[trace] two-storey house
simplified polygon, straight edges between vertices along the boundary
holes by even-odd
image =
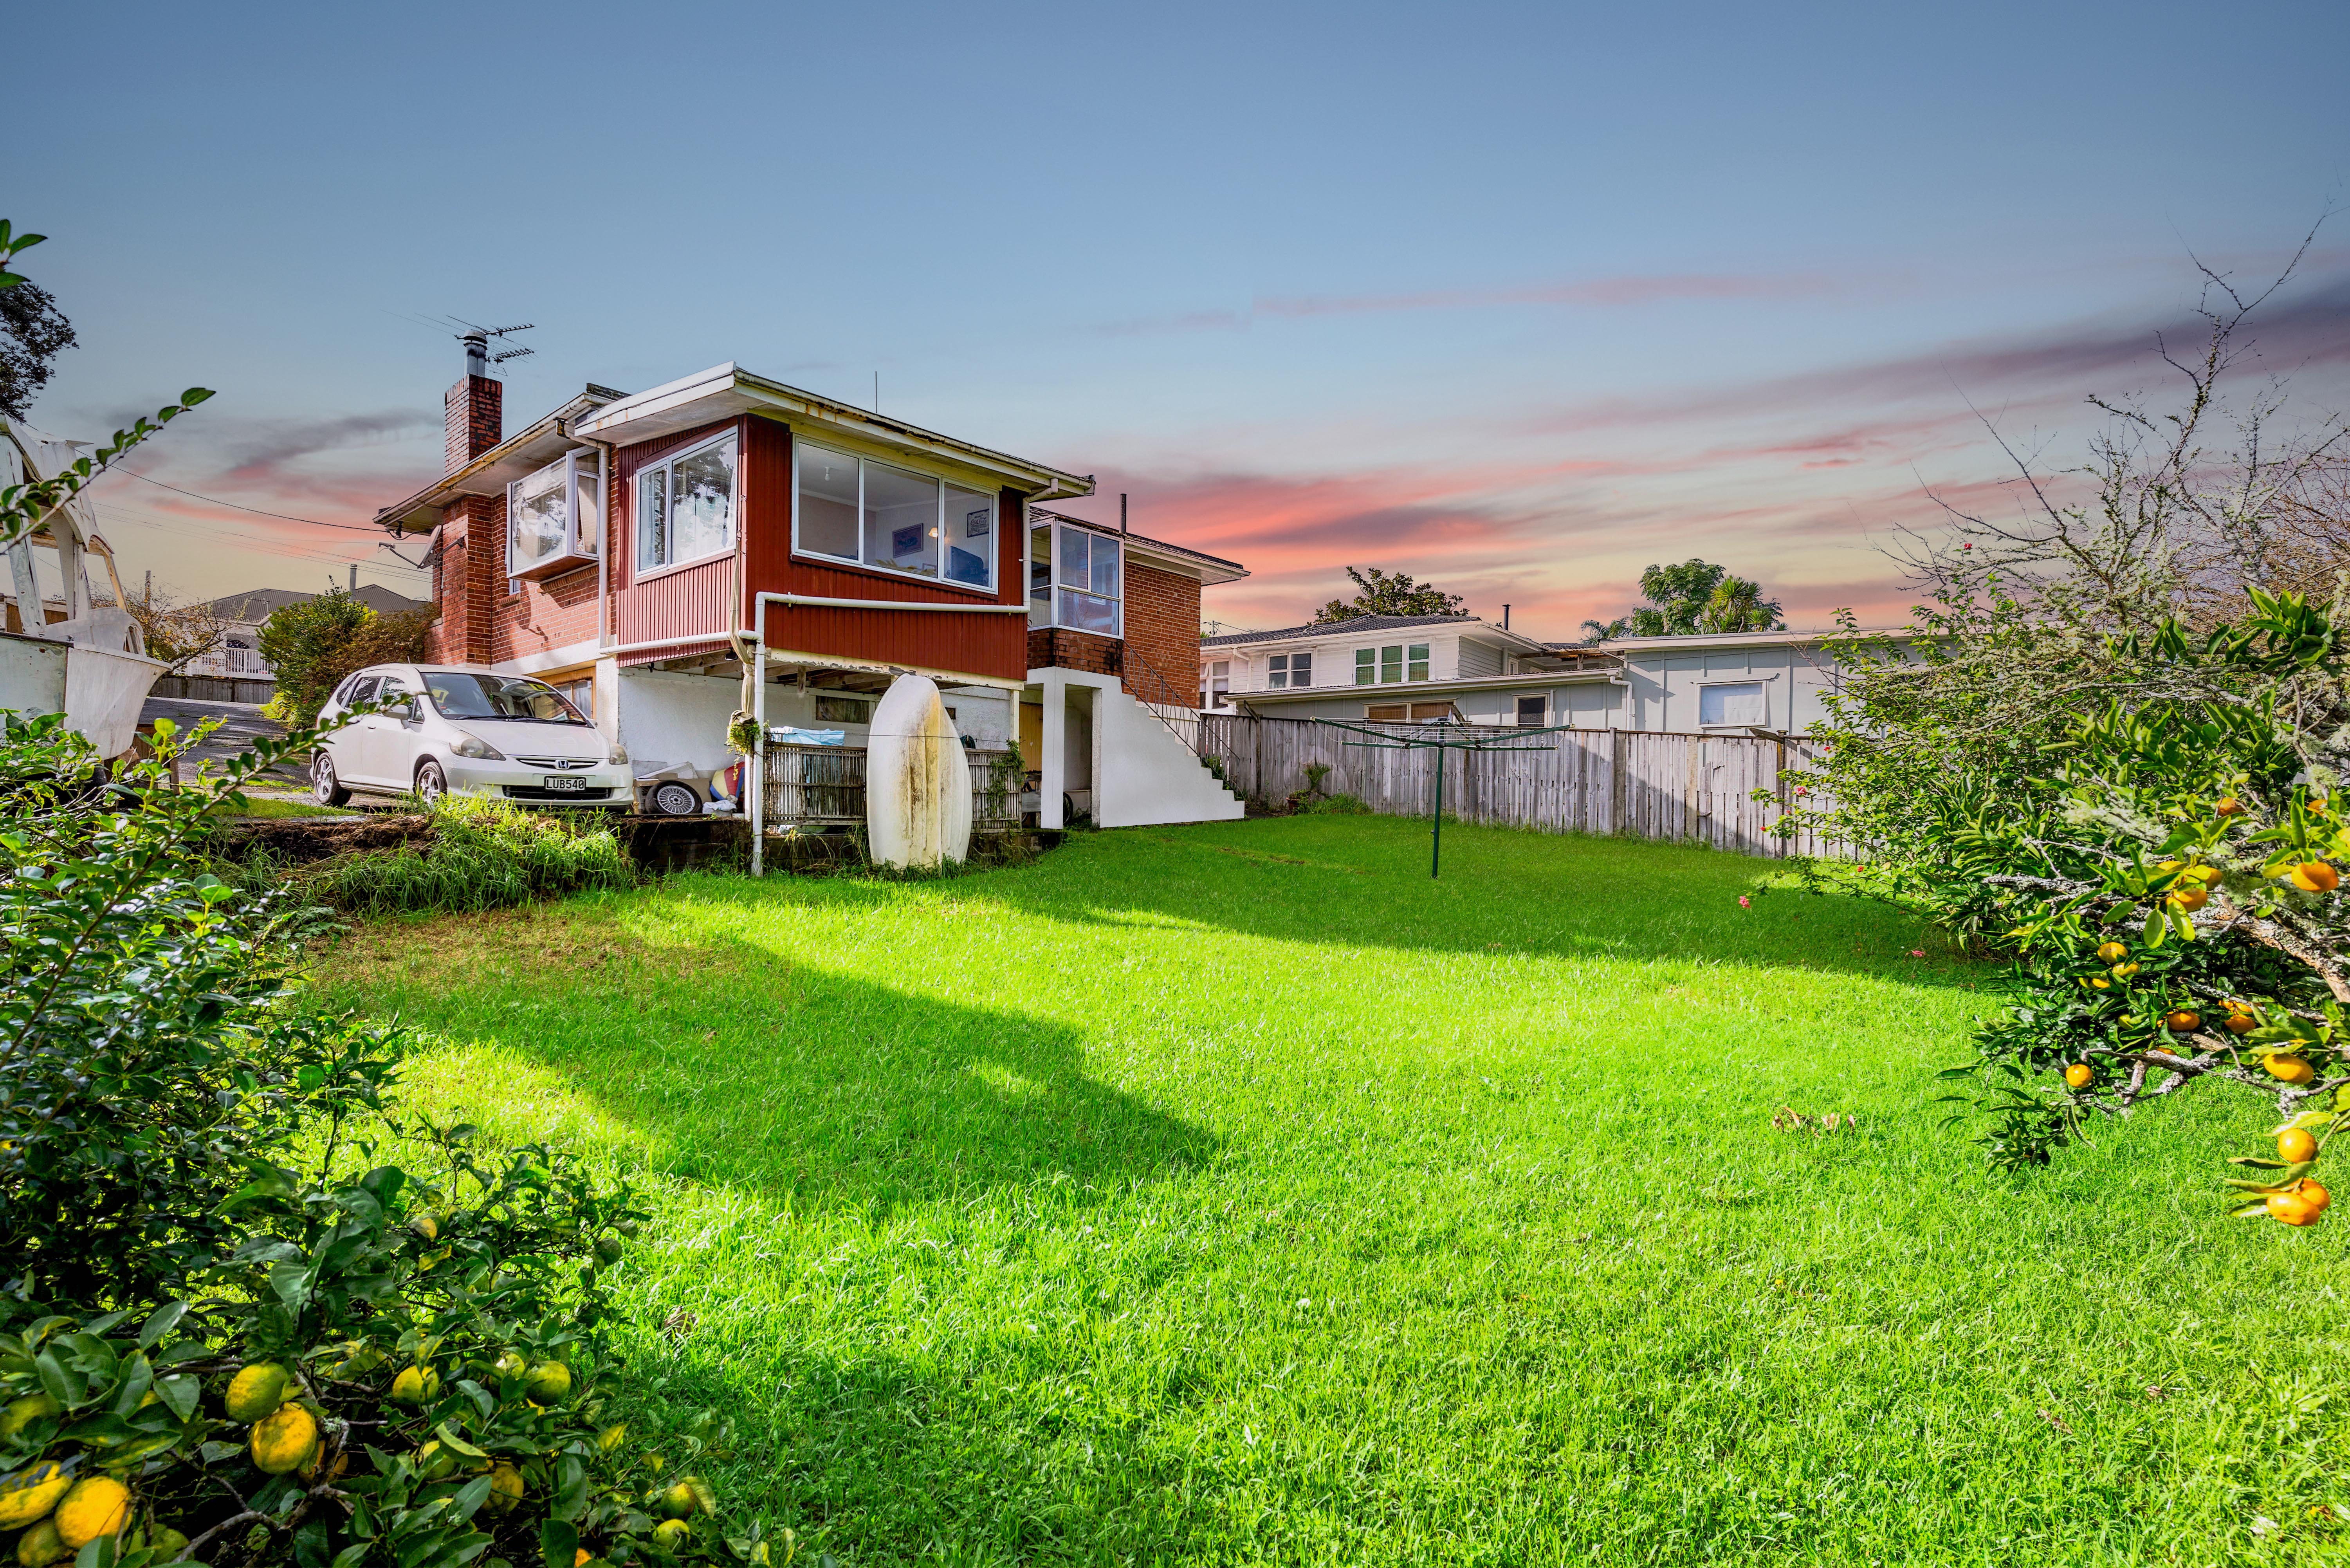
[[[1170,545],[1033,512],[1036,503],[1090,494],[1093,480],[785,385],[727,363],[632,396],[595,384],[512,436],[503,433],[503,385],[487,375],[485,342],[467,338],[467,371],[444,398],[445,473],[378,515],[391,531],[431,535],[435,659],[536,676],[560,687],[645,769],[681,765],[712,774],[730,762],[729,719],[757,705],[769,724],[840,730],[858,744],[876,698],[901,673],[934,678],[958,728],[978,748],[1017,748],[1039,791],[1041,825],[1056,828],[1072,809],[1105,826],[1238,815],[1241,809],[1151,705],[1166,698],[1139,669],[1181,666],[1196,634],[1200,585],[1242,568]]]

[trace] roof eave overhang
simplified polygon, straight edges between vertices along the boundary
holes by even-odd
[[[1037,501],[1085,496],[1094,493],[1093,480],[946,437],[753,374],[729,363],[603,406],[571,425],[575,435],[629,445],[659,439],[751,411],[984,473]]]
[[[379,512],[376,522],[394,533],[424,533],[437,527],[447,506],[463,496],[503,496],[506,484],[533,473],[573,450],[589,445],[574,434],[580,421],[576,400],[492,448],[476,459],[399,504]]]
[[[1314,687],[1284,691],[1236,691],[1229,694],[1235,705],[1275,705],[1329,701],[1362,700],[1543,686],[1607,683],[1613,672],[1606,670],[1531,672],[1518,675],[1410,682],[1383,682],[1367,686],[1357,685]]]

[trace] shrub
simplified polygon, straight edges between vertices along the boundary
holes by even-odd
[[[1341,792],[1324,794],[1305,802],[1299,808],[1305,814],[1346,815],[1367,815],[1372,809],[1358,797],[1350,794]]]
[[[281,892],[246,893],[211,876],[204,859],[213,816],[244,778],[316,742],[308,732],[255,747],[224,774],[172,789],[169,766],[188,745],[159,724],[156,758],[109,776],[57,717],[0,716],[0,928],[15,981],[0,996],[0,1521],[24,1568],[76,1556],[77,1568],[138,1568],[193,1556],[309,1568],[411,1568],[478,1560],[561,1568],[693,1560],[788,1561],[792,1540],[715,1526],[715,1498],[682,1467],[727,1434],[709,1415],[665,1437],[657,1460],[613,1418],[619,1366],[604,1277],[642,1217],[627,1189],[607,1190],[552,1149],[477,1154],[471,1129],[403,1121],[390,1104],[403,1042],[395,1033],[313,1008],[297,982],[300,946],[318,919]]]
[[[307,898],[349,915],[469,912],[517,906],[591,889],[632,886],[636,870],[609,823],[558,812],[532,812],[504,802],[451,795],[432,811],[427,845],[352,852],[282,871],[265,861],[247,862],[242,880],[259,885],[281,877]]]

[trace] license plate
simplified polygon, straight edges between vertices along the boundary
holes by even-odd
[[[588,780],[583,777],[569,775],[545,775],[544,787],[550,793],[584,793],[588,786]]]

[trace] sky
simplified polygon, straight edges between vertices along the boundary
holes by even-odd
[[[1642,566],[1699,556],[1761,581],[1796,627],[1825,626],[1839,607],[1897,624],[1910,597],[1886,546],[1945,501],[2012,510],[1994,430],[2054,469],[2079,460],[2099,425],[2086,395],[2169,397],[2153,345],[2194,333],[2199,263],[2260,285],[2350,192],[2350,7],[2333,0],[2212,4],[1241,5],[527,6],[26,6],[11,19],[12,52],[68,66],[14,81],[0,216],[51,237],[16,267],[54,294],[79,333],[32,417],[58,435],[96,438],[193,384],[219,392],[92,492],[126,576],[184,598],[348,578],[419,592],[369,522],[440,472],[442,394],[463,366],[446,318],[534,326],[504,373],[510,431],[593,382],[636,391],[723,361],[862,404],[968,441],[1097,476],[1099,494],[1064,509],[1111,520],[1125,491],[1136,531],[1242,561],[1252,575],[1208,592],[1205,613],[1227,628],[1289,626],[1347,588],[1347,566],[1411,571],[1542,637],[1629,608]],[[2350,408],[2350,210],[2334,216],[2256,325],[2243,384],[2284,376],[2303,417]]]

